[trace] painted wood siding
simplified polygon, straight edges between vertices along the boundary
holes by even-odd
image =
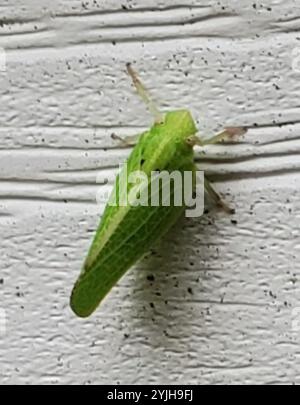
[[[256,383],[300,383],[300,241],[299,236],[300,214],[299,190],[300,170],[300,8],[297,0],[252,1],[182,0],[99,1],[56,0],[48,1],[1,0],[0,9],[0,200],[1,258],[0,281],[0,382],[20,384],[187,383]],[[182,220],[148,258],[131,270],[114,289],[94,316],[87,320],[76,319],[69,309],[69,295],[104,207],[96,203],[96,194],[108,191],[120,164],[130,151],[117,146],[110,134],[130,135],[143,130],[151,124],[151,118],[136,95],[125,72],[125,62],[132,62],[163,109],[190,107],[201,133],[208,136],[226,125],[245,125],[250,127],[248,134],[236,144],[207,147],[205,156],[198,155],[199,168],[205,169],[215,181],[216,187],[237,210],[233,218],[213,210],[203,218]]]

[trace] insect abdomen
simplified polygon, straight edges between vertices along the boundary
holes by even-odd
[[[96,261],[91,268],[85,270],[75,287],[71,299],[71,306],[75,313],[82,317],[87,317],[93,312],[105,296],[126,271],[150,249],[154,242],[158,239],[173,225],[183,212],[184,207],[140,207],[131,208],[116,231],[111,237],[100,253]]]

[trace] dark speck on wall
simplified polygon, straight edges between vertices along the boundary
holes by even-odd
[[[278,298],[277,297],[271,290],[269,292],[269,296],[273,298],[274,299]]]
[[[155,281],[155,277],[152,275],[148,275],[147,278],[148,281],[153,282]]]

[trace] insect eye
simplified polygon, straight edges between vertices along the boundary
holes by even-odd
[[[188,137],[186,140],[186,143],[190,146],[194,146],[195,142],[194,137],[190,136],[192,137]]]
[[[165,124],[165,121],[163,117],[159,120],[155,121],[155,126],[161,126]]]

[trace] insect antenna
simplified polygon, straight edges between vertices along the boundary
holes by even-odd
[[[159,124],[164,122],[164,117],[162,113],[161,113],[151,98],[147,90],[140,80],[136,73],[133,69],[130,63],[127,63],[126,68],[127,66],[127,71],[132,80],[133,83],[139,95],[147,106],[150,112],[153,116],[155,121],[155,123]]]

